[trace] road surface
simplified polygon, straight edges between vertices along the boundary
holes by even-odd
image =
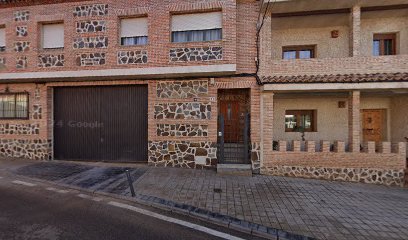
[[[0,176],[0,239],[5,240],[11,239],[20,240],[36,239],[40,240],[69,239],[81,240],[92,239],[102,240],[107,239],[118,239],[122,240],[129,239],[192,239],[196,240],[205,239],[250,239],[255,237],[214,225],[208,224],[192,218],[141,206],[107,197],[96,196],[89,193],[54,186],[41,183],[36,183],[25,180],[12,179]],[[200,226],[200,230],[195,230],[196,226]]]

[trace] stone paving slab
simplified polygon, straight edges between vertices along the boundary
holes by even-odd
[[[230,222],[237,221],[282,230],[284,232],[321,239],[408,239],[408,189],[353,183],[347,183],[256,175],[252,177],[222,176],[217,175],[215,171],[166,168],[158,168],[138,167],[131,169],[132,176],[135,180],[134,187],[137,194],[147,199],[151,199],[163,204],[177,205],[188,208],[190,212],[204,212],[230,218]],[[62,177],[55,177],[56,181],[61,183],[84,187],[92,190],[109,192],[126,196],[130,195],[126,180],[119,172],[126,168],[93,167],[84,171],[79,171],[71,175],[61,170],[56,170]],[[25,168],[23,175],[40,178],[51,175],[37,170],[41,167],[37,165],[34,168],[35,175]],[[53,168],[42,165],[48,171]],[[65,171],[69,171],[73,168],[68,167]]]
[[[302,235],[314,237],[320,239],[385,239],[408,239],[408,189],[396,188],[372,185],[279,177],[264,176],[244,177],[220,176],[209,170],[194,170],[162,168],[150,168],[135,184],[135,188],[138,193],[150,196],[154,196],[177,202],[199,207],[213,212],[217,212],[248,221]]]

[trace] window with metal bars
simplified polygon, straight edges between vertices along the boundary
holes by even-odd
[[[3,94],[0,94],[0,119],[28,119],[29,115],[28,114],[29,99],[27,93],[7,93]]]

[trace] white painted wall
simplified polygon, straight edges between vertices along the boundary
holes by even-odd
[[[344,141],[348,144],[348,114],[347,97],[307,97],[305,98],[275,98],[274,103],[274,134],[273,139],[274,141],[283,140],[288,141],[297,140],[301,140],[301,133],[285,132],[285,110],[317,110],[317,132],[309,132],[305,133],[306,140],[320,141],[323,140],[333,141],[338,140]],[[387,113],[387,123],[385,127],[386,137],[385,141],[389,141],[391,138],[391,99],[388,97],[369,97],[361,96],[361,109],[385,109]],[[338,101],[346,101],[346,108],[338,108]]]

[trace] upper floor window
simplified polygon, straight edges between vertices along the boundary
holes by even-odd
[[[196,42],[207,41],[222,40],[222,12],[210,12],[208,13],[198,13],[192,14],[172,15],[172,25],[171,27],[172,31],[172,42]]]
[[[6,38],[5,27],[1,27],[0,25],[0,52],[1,52],[5,51],[6,45]]]
[[[123,46],[140,45],[146,45],[148,42],[148,21],[147,17],[143,17],[145,18],[131,18],[121,19],[120,33],[121,39],[121,45]]]
[[[64,48],[64,24],[62,23],[54,23],[52,24],[43,24],[42,27],[42,48],[45,49],[55,49]]]
[[[394,55],[396,54],[396,34],[374,34],[373,43],[373,55],[375,56]]]
[[[284,46],[282,50],[283,55],[282,56],[283,59],[307,59],[314,58],[315,56],[315,46]]]
[[[313,132],[317,131],[316,116],[316,110],[287,110],[285,113],[285,131],[288,132]]]
[[[27,119],[28,117],[28,94],[26,93],[7,93],[5,94],[0,94],[0,119]]]

